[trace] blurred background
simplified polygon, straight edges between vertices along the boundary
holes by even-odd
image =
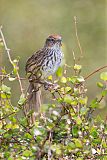
[[[48,35],[54,33],[61,34],[63,38],[63,42],[65,47],[65,60],[68,65],[73,65],[72,49],[73,49],[77,58],[81,55],[80,54],[77,43],[75,33],[74,20],[74,16],[76,16],[77,20],[78,34],[82,48],[84,58],[79,62],[83,66],[82,75],[85,76],[97,68],[107,64],[107,46],[106,44],[107,40],[107,36],[106,11],[107,7],[106,0],[38,0],[19,0],[17,1],[13,0],[7,1],[9,0],[0,0],[0,25],[2,25],[5,38],[9,48],[11,48],[11,55],[13,59],[19,56],[20,58],[20,73],[21,77],[25,77],[25,64],[28,57],[43,46],[45,40]],[[93,76],[86,82],[88,90],[87,94],[91,98],[98,94],[99,90],[96,85],[96,81],[100,81],[99,77],[100,73]],[[2,66],[5,65],[7,70],[11,70],[11,65],[8,60],[6,53],[2,52],[0,54],[0,61]],[[17,82],[14,82],[12,87],[13,91],[13,95],[14,103],[18,100],[19,90]],[[104,115],[105,111],[107,111],[107,106],[104,102],[104,104],[100,110],[100,114]]]

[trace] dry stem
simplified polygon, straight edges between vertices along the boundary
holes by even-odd
[[[107,68],[107,65],[103,66],[99,68],[98,68],[92,72],[84,78],[86,80],[93,75],[98,72],[105,68]]]
[[[83,53],[81,45],[79,40],[77,28],[77,18],[78,17],[74,16],[75,29],[75,31],[77,42],[80,52],[81,56],[78,60],[81,60],[79,59],[83,57]]]
[[[7,46],[4,36],[4,35],[2,31],[2,26],[0,26],[0,32],[1,36],[4,46],[5,49],[7,53],[9,60],[12,65],[13,67],[14,65],[14,64],[11,58],[10,54],[10,50]],[[24,94],[23,90],[24,90],[22,86],[22,83],[17,69],[17,77],[19,82],[21,93],[22,94]]]

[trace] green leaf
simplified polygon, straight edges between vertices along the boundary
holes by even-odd
[[[91,141],[95,144],[100,144],[101,143],[101,139],[97,137],[98,138],[96,138]]]
[[[103,72],[100,74],[100,78],[105,81],[107,81],[107,72]]]
[[[12,113],[12,116],[9,117],[9,119],[14,123],[18,122],[17,121],[15,117],[14,118]]]
[[[73,99],[70,95],[65,95],[64,99],[64,103],[65,102],[72,105],[77,105],[77,101]]]
[[[97,86],[100,88],[103,88],[104,86],[101,82],[97,82]]]
[[[64,102],[71,104],[72,100],[72,97],[69,95],[65,95],[64,100]]]
[[[48,75],[48,80],[52,81],[53,78],[51,74],[49,77]]]
[[[6,75],[7,73],[5,69],[6,68],[1,68],[1,72]]]
[[[32,152],[30,150],[26,150],[23,152],[23,156],[27,157],[32,156]]]
[[[41,142],[43,139],[41,135],[37,135],[39,136],[36,136],[36,139],[37,143]]]
[[[79,139],[75,139],[74,141],[77,148],[82,148],[83,147],[82,143]]]
[[[67,93],[71,91],[72,90],[71,87],[67,86],[66,88],[65,86],[65,92]]]
[[[80,117],[76,117],[75,119],[77,124],[79,125],[82,124],[82,119]]]
[[[78,101],[79,101],[79,103],[84,105],[87,104],[88,97],[82,98],[81,96]]]
[[[85,81],[83,77],[82,76],[78,76],[80,77],[77,77],[77,81],[80,82],[84,82]]]
[[[24,137],[28,139],[32,139],[32,135],[28,133],[26,133],[25,132]]]
[[[10,95],[11,93],[11,88],[6,86],[6,85],[3,84],[1,87],[1,90],[5,93]]]
[[[7,129],[11,129],[13,125],[12,123],[8,123],[6,126]]]
[[[67,81],[66,77],[63,76],[60,81],[62,83],[66,83]]]
[[[12,157],[10,157],[6,160],[14,160],[14,158]],[[18,158],[18,160],[19,160],[19,159]]]
[[[71,142],[67,144],[67,149],[69,152],[76,148],[76,146],[74,142]]]
[[[58,145],[56,145],[56,153],[57,155],[61,155],[62,151],[61,148],[62,148],[60,144]]]
[[[9,153],[8,151],[4,153],[4,157],[7,158],[10,156],[10,151]]]
[[[81,70],[82,66],[80,65],[75,64],[74,66],[74,70]]]
[[[14,67],[13,72],[14,75],[18,74],[17,73],[17,69],[18,68]]]
[[[78,137],[78,125],[77,127],[76,125],[72,127],[72,133],[74,137]]]
[[[22,125],[26,126],[27,124],[27,118],[25,117],[21,117],[20,120],[19,120]]]
[[[83,160],[83,158],[80,158],[80,157],[75,160]]]
[[[10,95],[5,93],[2,93],[0,94],[1,98],[6,99],[6,98],[10,98]]]
[[[106,148],[107,148],[107,146],[106,142],[103,141],[102,144],[103,147]]]
[[[12,134],[6,133],[4,134],[4,138],[10,138],[12,136],[10,135]]]
[[[59,77],[61,77],[63,72],[62,66],[61,68],[60,66],[56,72],[56,75]]]
[[[23,93],[20,97],[19,101],[18,102],[19,105],[23,105],[25,103],[26,99],[24,94]]]
[[[99,106],[99,102],[98,102],[97,98],[93,100],[92,101],[90,107],[93,108],[97,108]]]
[[[49,129],[49,130],[53,128],[54,127],[54,123],[50,121],[50,122],[47,123],[47,129]],[[49,120],[49,119],[48,118],[48,120]]]
[[[75,76],[73,77],[69,77],[68,80],[70,82],[73,84],[75,84],[77,81],[77,77]]]
[[[107,90],[103,90],[101,94],[103,95],[101,96],[106,96],[107,94]]]
[[[90,133],[93,138],[98,138],[98,133],[96,128],[92,127]]]

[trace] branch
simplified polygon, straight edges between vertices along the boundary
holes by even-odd
[[[9,78],[10,77],[8,73],[7,75],[0,74],[0,77]],[[28,79],[24,78],[20,77],[20,80],[26,80]],[[18,77],[15,77],[15,80],[18,80]]]
[[[7,46],[4,36],[3,32],[2,31],[2,26],[0,26],[0,32],[1,36],[4,46],[5,49],[7,53],[9,60],[12,65],[13,67],[14,65],[14,63],[11,58],[10,54],[10,50]],[[22,86],[22,84],[21,79],[19,75],[18,70],[17,71],[16,75],[17,73],[17,77],[19,82],[21,93],[22,94],[24,94],[23,90],[24,90]]]
[[[24,90],[22,86],[22,84],[20,76],[17,70],[17,77],[19,82],[21,93],[22,94],[24,94],[23,90],[24,92]]]
[[[98,72],[105,68],[107,68],[107,65],[104,66],[99,68],[92,72],[84,78],[86,80],[93,75]]]
[[[0,26],[0,32],[3,43],[6,51],[7,52],[10,63],[13,65],[13,62],[10,55],[10,50],[7,46],[4,36],[2,30],[2,26]]]
[[[78,45],[81,55],[81,57],[77,60],[81,60],[79,59],[83,57],[83,53],[81,45],[79,40],[77,28],[77,18],[78,17],[74,16],[75,29],[75,32]]]
[[[1,118],[0,119],[1,120],[5,119],[12,115],[13,114],[17,112],[13,112]]]
[[[73,50],[72,51],[73,58],[74,64],[75,67],[76,61],[75,54]]]
[[[37,156],[38,159],[44,157],[42,156],[46,153],[43,151],[43,148],[45,144],[49,138],[50,132],[52,132],[53,133],[55,129],[60,122],[61,118],[65,115],[66,115],[65,109],[64,111],[62,107],[62,109],[60,113],[60,117],[58,117],[54,123],[54,125],[51,130],[48,131],[46,136],[42,143],[39,147],[40,148],[40,152],[38,151],[36,156]]]

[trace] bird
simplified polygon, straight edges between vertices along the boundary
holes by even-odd
[[[57,70],[61,64],[62,62],[63,57],[63,53],[61,48],[62,44],[62,38],[60,35],[56,34],[51,34],[53,35],[50,35],[46,38],[45,43],[42,49],[41,49],[36,52],[29,58],[28,59],[26,63],[25,69],[30,85],[29,83],[28,92],[28,96],[29,94],[28,101],[30,109],[34,110],[34,112],[38,112],[40,111],[41,101],[41,96],[40,85],[45,83],[48,76],[53,75]]]

